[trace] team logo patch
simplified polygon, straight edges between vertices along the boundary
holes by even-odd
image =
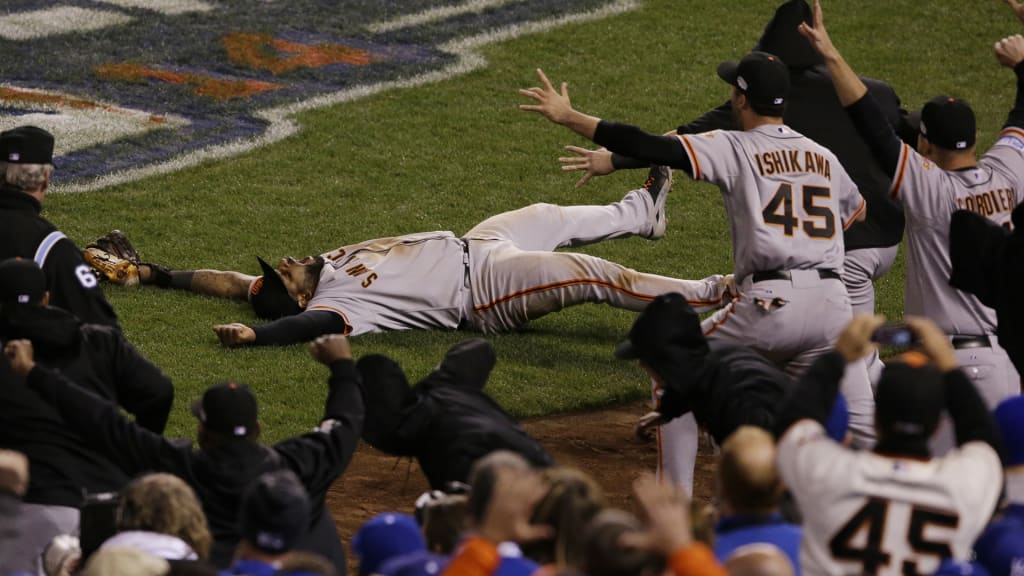
[[[443,80],[487,65],[478,49],[487,44],[572,23],[607,17],[633,9],[639,0],[475,0],[379,1],[255,0],[247,2],[191,0],[10,0],[0,7],[0,53],[4,54],[4,73],[0,83],[0,130],[31,123],[56,134],[55,183],[62,190],[83,191],[190,166],[206,159],[228,157],[291,135],[299,128],[291,118],[296,112],[356,99],[387,90]]]

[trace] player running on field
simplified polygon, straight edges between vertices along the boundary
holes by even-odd
[[[907,261],[905,304],[906,313],[932,318],[951,339],[961,365],[977,386],[991,410],[1004,398],[1020,393],[1020,378],[996,337],[996,311],[981,304],[977,297],[950,287],[949,235],[951,216],[958,209],[969,209],[1010,228],[1012,211],[1024,198],[1024,37],[1018,35],[1003,39],[994,46],[999,63],[1014,70],[1017,78],[1017,97],[997,141],[979,161],[975,155],[975,116],[969,105],[961,99],[943,96],[932,99],[922,108],[918,151],[901,142],[885,120],[874,99],[832,43],[823,23],[820,1],[814,2],[814,27],[803,24],[799,28],[826,61],[839,98],[857,128],[893,181],[889,194],[904,207],[907,224]]]
[[[472,329],[487,333],[506,331],[568,306],[594,301],[638,312],[661,293],[679,292],[699,311],[719,307],[727,290],[727,279],[719,274],[700,280],[683,280],[638,272],[607,260],[583,254],[553,250],[636,235],[654,240],[665,235],[665,199],[671,188],[671,171],[665,167],[652,168],[644,187],[628,192],[622,200],[605,206],[564,206],[536,204],[488,218],[460,238],[447,230],[371,240],[299,260],[283,258],[276,270],[261,260],[264,276],[256,277],[229,271],[170,271],[148,263],[138,265],[141,282],[228,298],[249,299],[257,315],[278,320],[255,327],[237,323],[213,327],[224,345],[280,345],[311,340],[322,334],[339,333],[355,335],[401,329]]]
[[[725,62],[717,68],[720,77],[733,86],[730,100],[741,131],[715,131],[694,135],[653,135],[631,126],[594,118],[572,108],[564,82],[559,93],[541,71],[537,71],[544,86],[519,91],[539,104],[520,106],[522,110],[539,112],[552,121],[570,128],[611,151],[655,164],[679,168],[696,179],[715,183],[722,192],[730,224],[738,297],[702,324],[708,338],[721,338],[746,344],[795,377],[805,371],[817,357],[828,351],[852,314],[850,301],[840,276],[843,264],[843,230],[864,217],[866,203],[836,157],[828,150],[789,128],[782,122],[790,87],[788,68],[776,56],[755,51],[738,62]],[[851,366],[843,392],[849,403],[851,429],[859,440],[868,443],[873,435],[873,402],[866,367]]]

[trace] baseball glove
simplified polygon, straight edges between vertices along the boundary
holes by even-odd
[[[131,286],[139,283],[139,274],[138,265],[115,254],[103,250],[94,244],[90,244],[83,253],[84,258],[94,271],[99,279],[119,285]]]
[[[102,251],[110,254],[127,261],[137,266],[140,264],[140,259],[137,251],[123,232],[119,230],[113,230],[87,246],[87,248],[97,248]]]

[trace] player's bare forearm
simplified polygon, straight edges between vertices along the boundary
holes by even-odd
[[[232,271],[204,270],[195,270],[193,274],[189,290],[201,294],[224,298],[245,300],[248,296],[249,286],[256,277]]]
[[[854,103],[866,94],[867,88],[845,60],[832,42],[824,25],[823,15],[820,0],[815,0],[814,7],[813,26],[802,22],[798,28],[800,32],[823,58],[828,69],[841,104],[845,107]]]

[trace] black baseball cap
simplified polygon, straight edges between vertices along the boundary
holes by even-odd
[[[46,292],[46,281],[45,274],[33,260],[18,258],[11,258],[0,262],[0,303],[40,304]]]
[[[207,429],[220,434],[233,437],[243,437],[248,435],[258,427],[258,411],[256,397],[247,385],[231,381],[226,381],[212,385],[206,390],[201,398],[194,401],[191,406],[191,412]]]
[[[18,164],[52,164],[54,145],[54,136],[46,130],[33,126],[22,126],[0,133],[0,161]]]
[[[767,52],[753,51],[742,58],[739,62],[731,61],[722,62],[718,67],[717,73],[720,78],[744,92],[752,105],[758,108],[759,114],[761,110],[783,112],[790,89],[790,77],[788,68],[780,58]]]
[[[697,349],[706,353],[708,349],[707,341],[701,329],[699,316],[680,293],[666,293],[658,296],[639,314],[631,328],[628,337],[616,346],[615,357],[622,359],[632,359],[649,360],[650,355],[670,344],[676,345],[686,349]]]
[[[307,491],[295,473],[287,468],[262,474],[248,486],[243,493],[239,514],[240,533],[244,539],[261,551],[273,554],[282,554],[292,549],[300,538],[307,532],[312,508]]]
[[[275,319],[300,313],[302,309],[289,293],[277,271],[261,258],[257,257],[263,273],[253,284],[250,290],[249,297],[250,302],[256,315],[265,319]]]
[[[877,387],[875,415],[877,427],[882,434],[891,439],[916,439],[929,437],[936,429],[945,404],[944,388],[941,371],[927,361],[923,354],[912,350],[887,363]]]
[[[948,150],[966,150],[973,146],[976,140],[976,121],[974,112],[969,104],[964,100],[948,96],[938,96],[928,101],[923,107],[918,114],[911,114],[911,124],[915,120],[919,122],[918,131],[935,145]]]

